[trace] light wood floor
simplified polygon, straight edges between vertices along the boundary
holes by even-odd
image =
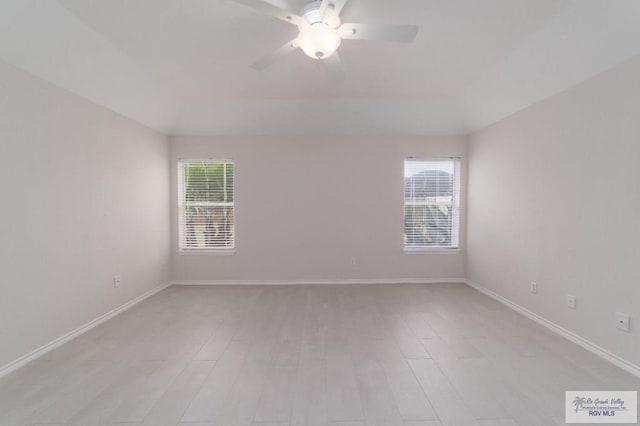
[[[245,425],[503,425],[554,425],[563,423],[565,390],[639,390],[640,381],[462,284],[428,285],[171,287],[104,324],[0,380],[0,425],[44,424]]]

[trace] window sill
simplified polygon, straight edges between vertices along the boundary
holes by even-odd
[[[200,255],[204,256],[213,255],[233,255],[236,253],[235,249],[226,249],[212,250],[182,250],[178,251],[178,255],[191,256],[196,256]]]
[[[404,253],[407,254],[458,254],[461,252],[460,248],[404,248]]]

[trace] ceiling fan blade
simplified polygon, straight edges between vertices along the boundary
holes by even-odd
[[[263,14],[268,15],[286,22],[297,25],[301,22],[301,18],[296,14],[261,0],[230,0],[236,3],[243,5]]]
[[[331,78],[334,82],[339,82],[345,79],[346,75],[338,52],[334,52],[330,57],[323,60],[322,61],[328,71]]]
[[[340,34],[343,39],[382,41],[403,42],[408,43],[413,41],[417,34],[419,27],[414,25],[394,24],[372,24],[346,23],[340,27]]]
[[[297,40],[293,39],[276,50],[266,55],[254,63],[251,67],[257,70],[263,70],[277,61],[283,58],[298,48]]]
[[[339,15],[346,4],[348,0],[322,0],[320,8],[320,12],[322,16],[326,16],[328,13],[332,14]]]

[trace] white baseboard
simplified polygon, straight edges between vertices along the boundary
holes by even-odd
[[[590,341],[546,319],[500,295],[472,281],[466,280],[467,285],[486,295],[541,325],[553,332],[567,339],[620,368],[635,376],[640,378],[640,366],[637,365],[614,354]]]
[[[313,279],[291,280],[176,280],[171,282],[172,285],[311,285],[337,285],[360,284],[425,284],[448,283],[466,283],[466,279],[460,278],[426,279],[411,278],[398,278],[394,279]]]
[[[44,345],[21,357],[3,366],[0,366],[0,378],[10,373],[32,361],[55,349],[73,339],[81,335],[141,302],[171,285],[172,284],[162,284],[122,305],[81,326],[70,332]]]

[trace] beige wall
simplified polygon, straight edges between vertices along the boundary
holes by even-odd
[[[640,251],[638,247],[640,240],[640,57],[626,64],[527,109],[471,136],[469,152],[468,278],[485,287],[640,366]],[[628,334],[614,329],[614,311],[632,314],[632,332]],[[577,296],[577,310],[570,310],[565,303],[568,293]],[[529,293],[529,283],[532,279],[539,283],[539,295]]]
[[[454,254],[403,254],[403,163],[406,156],[463,157],[463,183],[466,171],[466,138],[462,136],[434,137],[256,137],[181,137],[172,139],[172,152],[173,280],[190,281],[397,279],[435,279],[464,278],[464,251]],[[231,158],[235,161],[236,209],[236,253],[232,255],[178,255],[176,219],[176,172],[178,159],[195,159],[199,158]],[[463,201],[461,244],[464,249],[464,205]]]
[[[166,138],[138,124],[0,62],[0,189],[2,207],[0,211],[0,367],[59,337],[169,280],[169,152]],[[118,273],[122,275],[122,285],[115,290],[112,285],[112,276]]]

